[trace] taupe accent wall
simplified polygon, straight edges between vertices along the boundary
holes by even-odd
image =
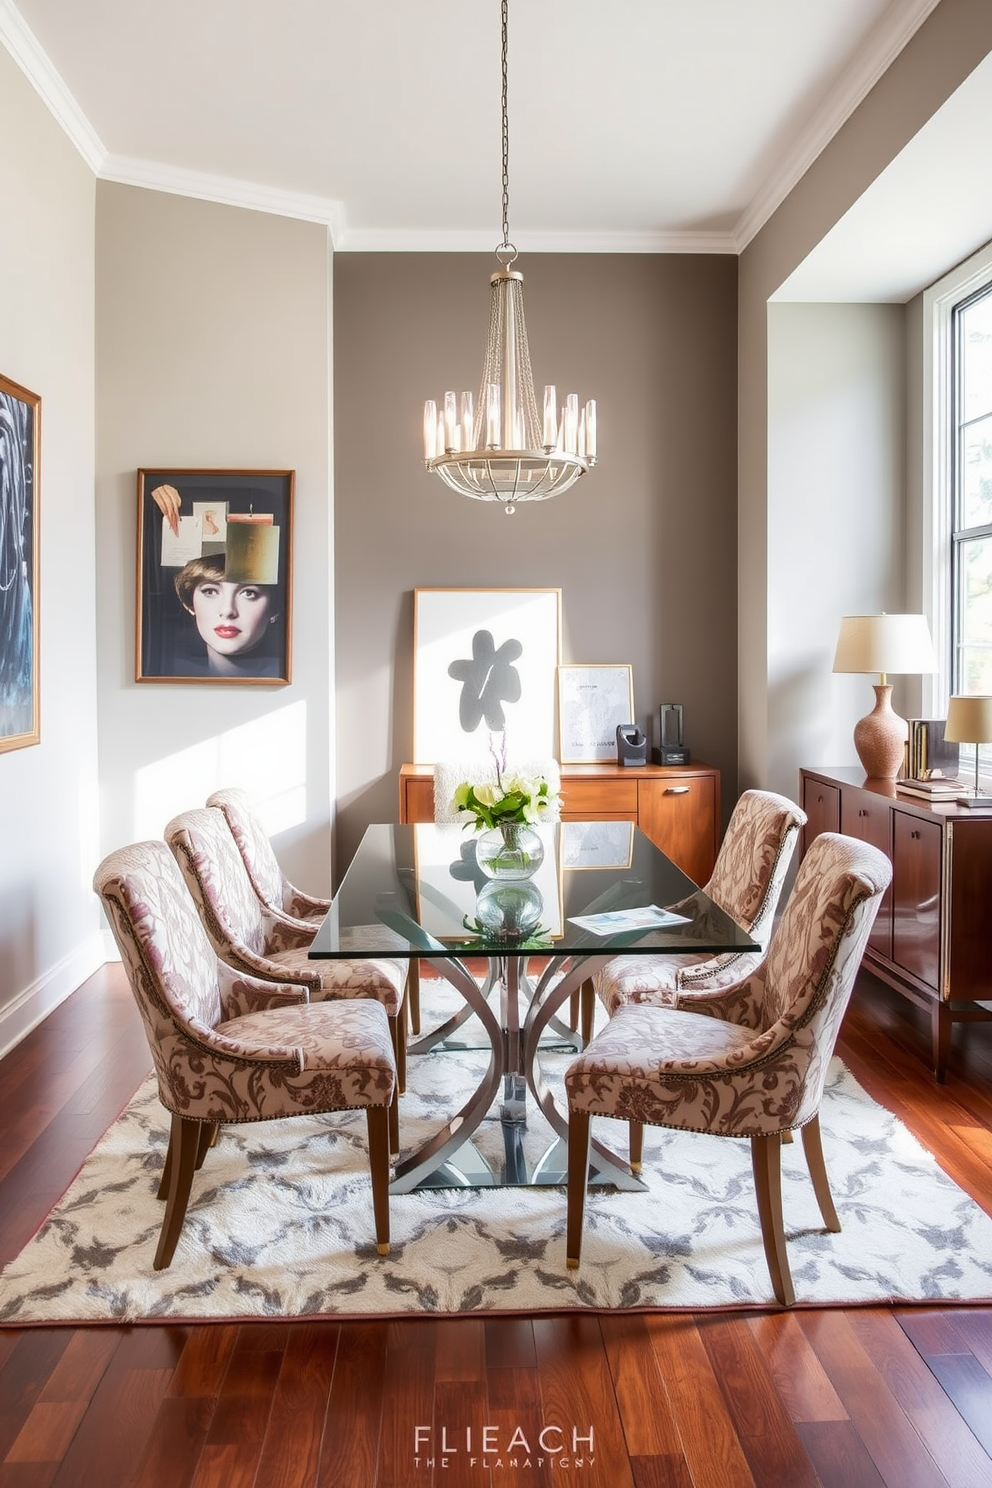
[[[413,593],[416,587],[561,587],[563,594],[563,661],[632,663],[637,720],[646,728],[659,701],[683,702],[687,736],[695,756],[722,769],[725,802],[736,798],[736,454],[737,260],[726,256],[632,255],[521,255],[534,381],[598,399],[600,464],[565,495],[506,515],[501,505],[469,501],[423,471],[422,402],[451,388],[479,390],[489,311],[490,255],[340,254],[334,268],[335,492],[338,864],[347,863],[367,822],[396,818],[398,768],[412,750]]]

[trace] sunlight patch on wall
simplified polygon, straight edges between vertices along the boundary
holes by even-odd
[[[214,790],[236,786],[246,790],[267,834],[273,836],[306,821],[306,703],[300,701],[217,735],[146,766],[136,772],[134,814],[136,838],[160,838],[167,822],[179,812],[203,805]]]

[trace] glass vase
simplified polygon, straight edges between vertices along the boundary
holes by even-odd
[[[540,835],[525,822],[504,821],[494,828],[481,832],[476,840],[476,859],[479,869],[489,878],[502,881],[522,880],[532,877],[544,859],[544,846]]]

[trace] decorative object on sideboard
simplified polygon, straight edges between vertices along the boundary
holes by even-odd
[[[946,719],[908,719],[906,777],[919,781],[926,781],[933,777],[948,779],[957,776],[960,766],[960,751],[958,745],[946,739]]]
[[[646,765],[647,760],[647,737],[636,723],[617,725],[616,731],[617,753],[617,764],[624,767],[634,767]]]
[[[667,766],[688,764],[690,760],[690,751],[684,740],[683,717],[683,708],[682,704],[664,703],[659,705],[657,725],[657,743],[652,750],[652,759],[654,763]]]
[[[428,471],[437,473],[453,490],[477,500],[504,502],[508,515],[519,502],[541,501],[565,491],[597,462],[596,404],[590,399],[580,411],[577,394],[569,393],[559,416],[555,386],[544,387],[543,418],[538,414],[523,307],[523,274],[511,268],[518,254],[509,237],[508,206],[507,0],[501,0],[502,122],[502,242],[494,252],[500,268],[491,276],[490,326],[478,404],[470,391],[446,391],[440,411],[434,399],[424,402],[424,462]]]
[[[949,699],[945,738],[951,742],[974,744],[975,760],[974,793],[957,798],[957,804],[966,807],[992,809],[992,797],[980,791],[979,782],[979,746],[984,743],[992,743],[992,696],[958,695]]]
[[[0,753],[40,743],[40,711],[39,510],[40,396],[0,375]]]
[[[930,673],[936,670],[936,660],[926,617],[920,614],[882,614],[842,617],[833,666],[834,673],[879,673],[879,681],[874,687],[876,701],[873,710],[858,722],[854,731],[854,744],[866,776],[871,779],[895,781],[902,770],[909,725],[891,707],[891,686],[887,681],[887,674],[915,674]]]

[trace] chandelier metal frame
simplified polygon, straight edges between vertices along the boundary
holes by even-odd
[[[543,501],[568,489],[596,463],[596,406],[590,399],[580,411],[576,394],[567,395],[559,417],[556,389],[545,386],[543,416],[538,415],[523,308],[523,275],[512,266],[519,255],[509,236],[508,16],[508,0],[501,2],[502,240],[494,252],[500,267],[491,276],[490,326],[480,394],[476,403],[469,392],[446,392],[441,410],[432,399],[424,404],[424,461],[426,469],[439,475],[454,491],[477,500],[502,502],[510,514],[518,503]]]

